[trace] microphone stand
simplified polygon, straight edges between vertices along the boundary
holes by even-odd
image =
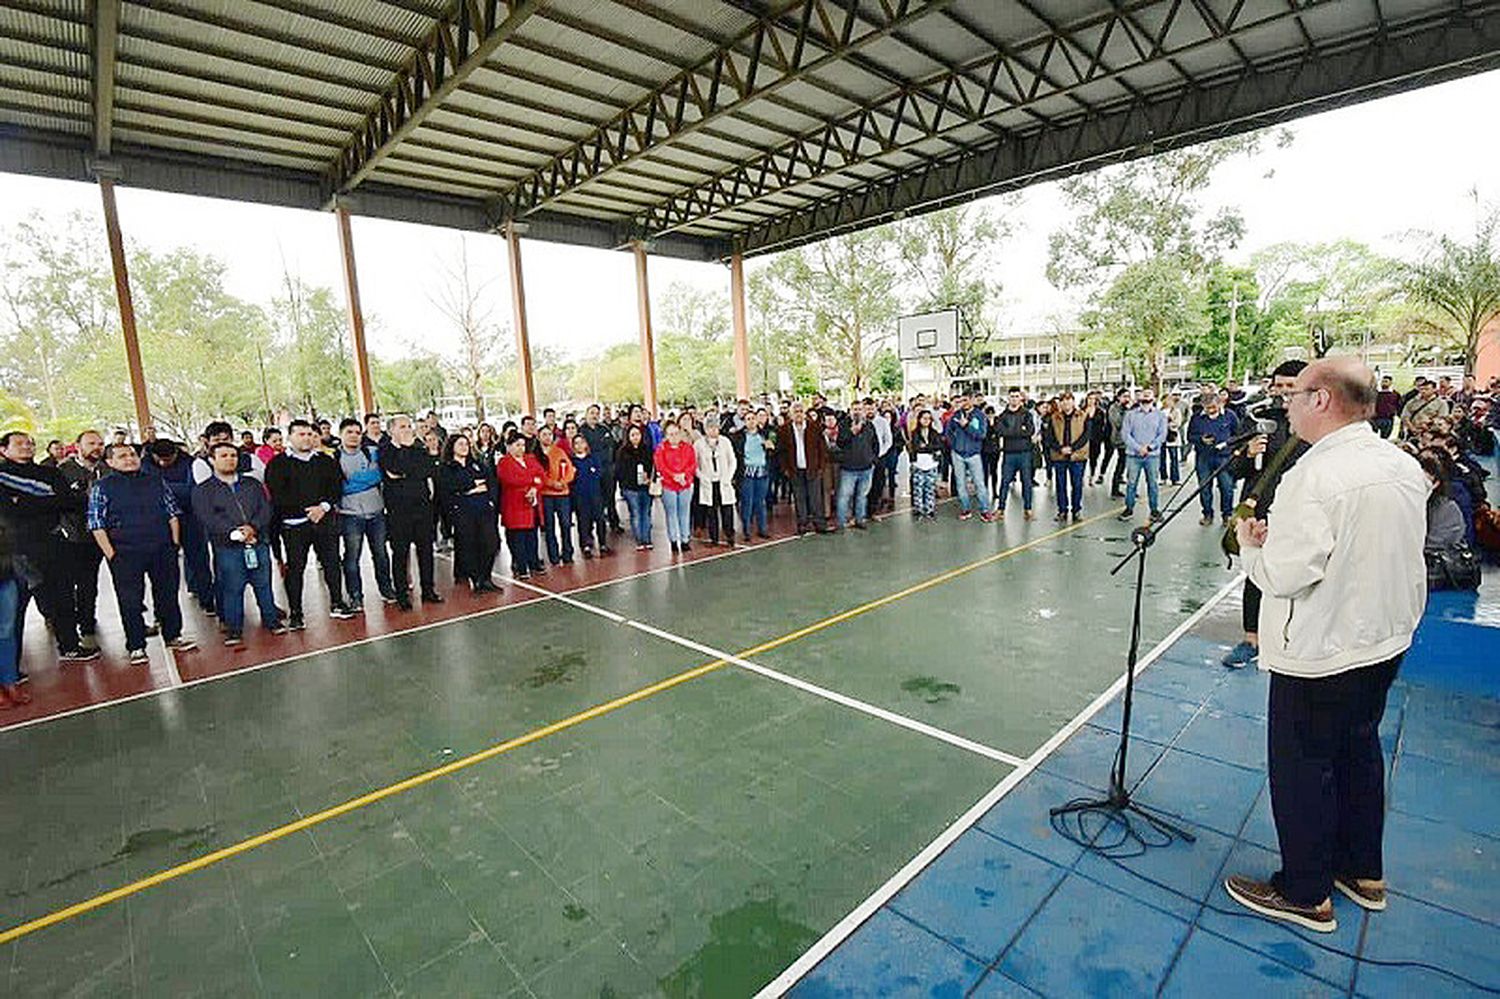
[[[1169,501],[1166,515],[1159,521],[1134,528],[1131,532],[1132,551],[1121,559],[1110,571],[1111,576],[1116,575],[1134,559],[1136,563],[1131,634],[1128,650],[1119,746],[1111,770],[1107,797],[1100,799],[1080,799],[1049,809],[1054,825],[1060,816],[1082,813],[1103,814],[1107,823],[1121,822],[1129,829],[1128,815],[1137,815],[1170,842],[1174,838],[1189,843],[1197,841],[1193,834],[1135,803],[1126,782],[1127,759],[1130,740],[1132,707],[1141,632],[1143,594],[1148,552],[1159,534],[1189,506],[1204,490],[1213,488],[1216,476],[1235,454],[1237,447],[1230,450],[1215,469],[1215,475],[1206,479],[1175,506],[1170,505],[1178,498],[1175,494]],[[1144,843],[1138,835],[1132,838]]]

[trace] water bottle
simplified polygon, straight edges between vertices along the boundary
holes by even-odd
[[[258,555],[254,546],[248,545],[244,547],[244,559],[247,570],[254,570],[258,568],[259,564]]]

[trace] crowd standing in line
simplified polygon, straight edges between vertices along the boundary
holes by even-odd
[[[957,500],[959,521],[1000,522],[1016,494],[1025,520],[1037,517],[1037,489],[1048,488],[1058,523],[1082,520],[1086,490],[1108,483],[1121,520],[1134,519],[1144,477],[1147,516],[1162,516],[1161,484],[1181,485],[1190,464],[1205,527],[1230,520],[1238,482],[1263,520],[1275,496],[1261,471],[1291,438],[1281,405],[1303,363],[1284,363],[1267,382],[1257,418],[1277,419],[1277,430],[1231,452],[1248,409],[1242,391],[1210,385],[1187,395],[1124,388],[1034,400],[1015,387],[997,408],[961,388],[945,398],[857,399],[841,410],[824,398],[648,412],[641,406],[587,405],[579,418],[550,408],[496,428],[490,422],[449,432],[435,415],[291,420],[286,426],[236,433],[227,421],[210,422],[194,446],[158,438],[150,427],[134,446],[87,429],[70,444],[50,440],[40,461],[29,433],[0,434],[0,709],[27,702],[20,656],[26,610],[34,598],[52,633],[61,665],[98,659],[96,604],[101,561],[108,564],[131,663],[149,663],[145,638],[157,632],[174,652],[193,650],[183,628],[179,590],[219,623],[226,647],[244,641],[246,588],[255,596],[260,626],[275,636],[306,627],[303,595],[310,555],[316,556],[331,618],[348,620],[364,612],[363,554],[368,549],[380,601],[403,612],[413,609],[412,559],[423,604],[443,603],[435,581],[435,553],[451,554],[455,581],[479,595],[498,591],[492,571],[503,537],[513,578],[525,579],[583,559],[609,558],[627,534],[639,553],[655,549],[658,507],[674,555],[700,544],[731,547],[770,538],[770,512],[789,504],[796,534],[865,530],[872,515],[893,509],[904,458],[913,518],[935,520],[940,489]],[[1481,392],[1470,378],[1461,389],[1420,378],[1404,397],[1385,378],[1375,396],[1372,427],[1417,455],[1432,487],[1430,548],[1478,550],[1500,523],[1488,506],[1479,456],[1491,455],[1500,414],[1500,379]],[[1245,639],[1225,660],[1238,667],[1257,658],[1258,590],[1246,583]],[[272,584],[280,576],[286,607],[279,607]],[[147,583],[155,622],[145,621]]]

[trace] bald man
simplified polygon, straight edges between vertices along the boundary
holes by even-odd
[[[1270,520],[1242,520],[1237,527],[1246,573],[1264,593],[1259,615],[1260,664],[1271,673],[1268,709],[1268,766],[1272,808],[1280,845],[1281,869],[1264,882],[1238,874],[1225,881],[1229,896],[1259,914],[1327,933],[1337,928],[1331,893],[1335,887],[1359,906],[1376,912],[1387,907],[1382,862],[1384,764],[1378,733],[1388,691],[1422,614],[1426,596],[1423,548],[1428,487],[1418,462],[1370,428],[1377,393],[1372,372],[1355,357],[1318,360],[1300,373],[1286,399],[1292,431],[1311,446],[1281,481]]]

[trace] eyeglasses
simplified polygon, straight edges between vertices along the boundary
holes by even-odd
[[[1320,386],[1312,388],[1296,390],[1289,390],[1284,393],[1285,398],[1290,399],[1298,396],[1307,395],[1312,395],[1328,390],[1324,387]]]

